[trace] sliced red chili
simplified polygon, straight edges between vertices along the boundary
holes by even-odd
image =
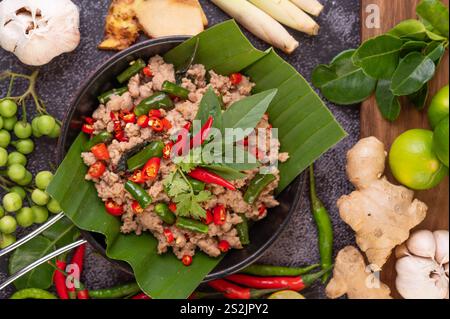
[[[161,121],[163,125],[165,131],[166,130],[170,130],[172,127],[172,125],[170,121],[165,118],[162,118]]]
[[[186,266],[190,266],[192,263],[192,256],[186,255],[185,254],[182,258],[182,263]]]
[[[214,220],[213,213],[212,214],[211,210],[207,210],[206,212],[206,216],[204,221],[207,225],[211,224]]]
[[[218,245],[219,250],[223,253],[227,252],[230,248],[230,246],[229,242],[225,240],[221,240]]]
[[[152,77],[153,75],[152,71],[151,71],[150,67],[146,66],[148,67],[144,67],[142,71],[143,71],[144,75],[147,77]]]
[[[177,209],[177,205],[176,204],[172,202],[172,204],[171,202],[168,206],[171,211],[171,212],[176,213]]]
[[[122,112],[120,115],[121,119],[126,123],[135,123],[136,121],[136,114],[135,116],[134,112]]]
[[[213,220],[215,225],[222,225],[225,223],[227,214],[226,209],[224,205],[218,204],[213,210]]]
[[[167,240],[167,241],[169,244],[173,242],[174,238],[174,236],[172,232],[169,228],[165,228],[164,230],[164,234]]]
[[[149,111],[148,116],[150,117],[154,117],[161,118],[162,116],[161,111],[158,109],[153,109]]]
[[[163,158],[165,159],[169,159],[171,158],[171,154],[172,148],[174,144],[173,142],[169,142],[166,144],[165,145],[163,149]]]
[[[95,121],[92,117],[85,117],[84,119],[87,124],[92,125],[96,122]]]
[[[105,143],[101,143],[96,145],[91,148],[91,151],[98,160],[109,160],[110,158],[108,149]]]
[[[93,125],[89,124],[83,124],[82,129],[81,127],[82,132],[87,133],[85,134],[89,134],[89,135],[94,133],[94,129]]]
[[[133,203],[131,205],[132,208],[135,213],[140,214],[144,211],[144,210],[137,201],[133,201]]]
[[[258,208],[259,216],[261,216],[265,214],[267,210],[266,206],[263,204],[261,204]]]
[[[123,142],[127,142],[128,140],[128,139],[125,135],[124,131],[120,131],[116,133],[115,137],[118,141]]]
[[[89,167],[88,173],[91,177],[96,178],[98,178],[102,176],[106,170],[106,166],[103,162],[99,161],[98,161]]]
[[[164,130],[164,126],[162,122],[159,118],[155,117],[151,117],[148,123],[148,124],[154,131],[159,132],[163,131]]]
[[[138,117],[137,122],[138,125],[143,128],[147,128],[149,125],[149,117],[146,115],[142,115]]]
[[[158,156],[153,158],[149,159],[142,169],[142,173],[144,177],[144,179],[149,180],[155,179],[157,177],[160,167],[161,160]]]
[[[123,206],[118,204],[111,200],[108,200],[105,204],[106,211],[110,214],[114,216],[119,216],[123,214],[124,212]]]
[[[116,113],[115,113],[111,111],[110,113],[110,117],[112,121],[116,121],[117,119],[117,117]]]
[[[238,73],[234,73],[229,76],[230,80],[233,85],[239,85],[237,84],[241,83],[242,79],[243,79],[242,74]]]
[[[130,180],[135,183],[141,184],[145,182],[145,180],[144,175],[143,175],[141,170],[135,170],[133,174],[129,179]]]

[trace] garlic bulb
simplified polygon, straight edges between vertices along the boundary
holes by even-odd
[[[398,259],[396,263],[397,278],[396,279],[396,287],[400,294],[406,299],[441,299],[448,298],[449,290],[448,264],[449,260],[449,233],[446,229],[433,232],[426,230],[419,230],[412,234],[405,244],[397,247],[396,255]]]
[[[25,64],[36,66],[42,65],[48,63],[55,57],[63,53],[73,51],[78,45],[80,40],[79,25],[79,12],[77,6],[69,0],[5,0],[0,3],[0,44],[4,49],[13,53]]]

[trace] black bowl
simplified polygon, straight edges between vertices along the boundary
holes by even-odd
[[[103,92],[113,88],[116,75],[126,68],[130,62],[138,58],[147,59],[157,54],[161,55],[186,40],[189,37],[175,36],[145,41],[115,55],[95,71],[80,89],[68,111],[65,117],[61,136],[58,143],[58,161],[62,160],[78,134],[82,116],[90,116],[98,106],[97,96]],[[305,176],[301,175],[277,197],[281,204],[277,207],[270,210],[266,218],[254,224],[250,231],[251,244],[240,250],[232,250],[204,280],[208,281],[222,277],[238,271],[250,264],[260,257],[263,253],[275,240],[287,224],[292,214],[298,205],[301,192],[305,184]],[[82,231],[84,238],[99,252],[106,257],[105,243],[103,235]],[[132,269],[127,263],[120,261],[107,259],[126,272],[132,274]]]

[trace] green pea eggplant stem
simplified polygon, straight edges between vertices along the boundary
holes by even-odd
[[[325,269],[332,265],[333,243],[333,228],[329,214],[322,202],[318,197],[316,191],[314,172],[314,168],[312,164],[310,167],[310,196],[312,213],[317,226],[318,234],[319,249],[321,261],[321,266]],[[330,273],[328,272],[322,276],[322,282],[324,283],[329,279]]]

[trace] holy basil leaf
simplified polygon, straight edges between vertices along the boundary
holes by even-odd
[[[402,59],[392,78],[391,89],[394,95],[399,96],[404,96],[412,94],[421,89],[423,85],[429,81],[433,76],[435,72],[435,64],[431,59],[417,52],[412,52]]]
[[[432,41],[434,42],[429,43],[427,47],[425,49],[423,53],[425,55],[435,62],[436,65],[438,65],[445,52],[445,47],[443,43],[442,42]]]
[[[348,50],[343,52],[333,59],[330,65],[320,65],[315,68],[313,72],[312,79],[313,84],[320,89],[322,94],[329,100],[337,104],[346,105],[356,104],[368,98],[374,91],[376,84],[376,80],[368,76],[363,72],[362,68],[354,65],[351,58],[356,50]]]
[[[352,58],[355,65],[361,67],[368,76],[378,79],[387,79],[391,78],[398,64],[400,52],[403,45],[403,41],[396,37],[389,35],[382,35],[368,40],[361,45],[354,54]]]
[[[443,4],[441,0],[423,0],[416,6],[416,11],[419,17],[423,20],[427,22],[432,27],[431,31],[447,38],[449,38],[449,11],[447,7]]]
[[[200,121],[203,126],[208,119],[210,115],[214,118],[213,127],[220,130],[222,126],[222,117],[221,102],[219,97],[215,93],[212,87],[209,87],[205,93],[200,103],[198,111],[195,119]]]
[[[419,110],[423,110],[425,106],[426,101],[428,97],[429,91],[429,87],[427,82],[420,90],[412,94],[407,96],[408,100]]]
[[[245,98],[234,103],[222,114],[222,136],[226,138],[227,134],[226,129],[242,129],[242,133],[236,132],[234,141],[240,141],[252,132],[267,110],[271,102],[277,93],[277,89],[271,89]]]
[[[384,118],[390,121],[395,121],[398,117],[400,115],[401,107],[398,97],[394,96],[390,90],[391,82],[390,80],[379,80],[377,86],[375,94],[376,99],[379,109],[381,113]]]
[[[421,22],[415,19],[409,19],[401,22],[391,29],[387,34],[401,38],[404,38],[418,40],[425,40],[427,35],[426,33],[426,29],[425,25]]]
[[[242,173],[239,171],[231,167],[226,164],[210,164],[202,166],[208,169],[208,170],[218,175],[227,180],[237,180],[242,179],[246,177],[246,174]]]

